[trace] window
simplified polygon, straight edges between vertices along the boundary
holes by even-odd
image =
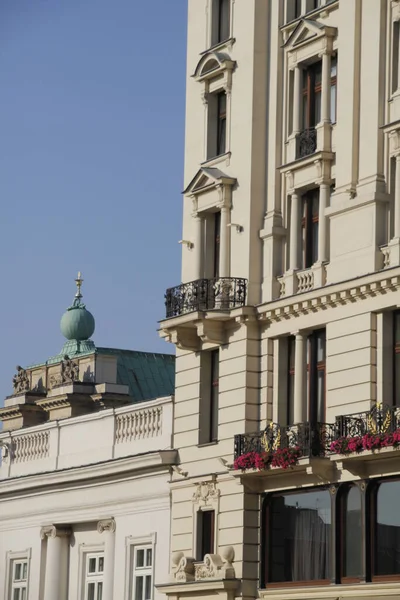
[[[307,492],[271,495],[266,505],[264,540],[266,543],[265,578],[266,584],[275,584],[328,582],[331,576],[331,499],[329,491],[324,489]]]
[[[207,152],[207,158],[210,159],[223,154],[226,152],[226,146],[227,108],[227,100],[225,91],[221,91],[221,92],[210,95],[208,101],[208,129]]]
[[[303,98],[302,105],[302,123],[303,129],[310,129],[315,127],[321,118],[321,99],[322,67],[322,61],[320,61],[303,70],[303,75],[302,94]]]
[[[214,225],[214,229],[213,234],[214,242],[213,257],[214,261],[213,270],[213,277],[218,279],[219,275],[220,255],[220,236],[221,216],[221,212],[220,211],[213,213]]]
[[[318,240],[319,218],[319,189],[316,189],[309,192],[302,197],[302,269],[310,268],[318,259]]]
[[[393,32],[392,55],[392,93],[396,92],[399,86],[399,61],[400,43],[399,45],[400,37],[400,25],[399,21],[393,21]]]
[[[134,547],[133,570],[133,579],[134,583],[131,596],[132,600],[151,600],[153,593],[152,577],[153,569],[153,550],[152,546],[146,546],[142,547]]]
[[[373,511],[373,523],[372,534],[373,542],[372,571],[373,578],[382,578],[390,576],[400,576],[400,516],[397,499],[400,492],[400,481],[387,481],[380,484],[374,494]]]
[[[217,20],[218,18],[217,27],[217,38],[214,43],[219,43],[229,39],[230,35],[230,8],[231,0],[217,0],[217,7],[218,13]]]
[[[346,489],[342,497],[342,503],[341,507],[342,517],[342,526],[341,553],[342,564],[341,573],[343,582],[358,582],[362,577],[362,539],[363,535],[361,495],[359,488],[353,485]]]
[[[393,405],[400,406],[400,311],[395,311],[393,314],[393,379],[394,383],[393,388]]]
[[[100,553],[94,554],[87,554],[86,559],[85,591],[85,600],[102,600],[103,590],[104,555]]]
[[[10,600],[27,600],[28,574],[28,559],[15,559],[11,561],[11,581]]]
[[[296,341],[294,336],[290,336],[288,339],[288,370],[287,393],[287,406],[286,425],[290,426],[294,424],[294,396],[295,374],[295,345]]]
[[[307,385],[309,412],[309,420],[311,424],[320,423],[325,423],[325,411],[326,359],[326,331],[324,329],[314,331],[308,338],[307,349]]]
[[[201,510],[197,512],[197,560],[202,561],[205,555],[214,553],[215,518],[215,511],[211,510]]]
[[[203,352],[201,358],[201,373],[200,398],[199,425],[199,445],[215,442],[218,440],[218,425],[219,403],[219,349]]]
[[[331,123],[336,123],[337,115],[337,55],[336,57],[332,57],[331,62],[331,80],[330,97],[330,117]]]

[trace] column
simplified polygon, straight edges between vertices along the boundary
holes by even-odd
[[[194,243],[195,265],[195,279],[201,279],[203,276],[203,248],[204,226],[204,218],[199,214],[197,213],[193,215],[195,222],[195,238]]]
[[[301,103],[301,70],[298,64],[294,69],[294,79],[293,102],[293,133],[296,134],[301,131],[300,113]]]
[[[321,94],[321,122],[326,123],[330,123],[331,119],[330,120],[331,88],[330,84],[331,80],[331,54],[328,52],[324,52],[322,55],[322,71]]]
[[[104,536],[104,563],[103,586],[103,593],[102,600],[113,600],[114,596],[114,568],[115,546],[115,538],[116,524],[114,519],[99,521],[97,527],[97,531]]]
[[[221,209],[220,238],[220,261],[219,274],[221,278],[230,276],[229,262],[230,236],[230,229],[228,226],[230,222],[230,208],[223,206]]]
[[[68,588],[68,554],[69,538],[71,531],[68,529],[61,529],[54,526],[49,526],[41,528],[41,540],[47,539],[47,549],[45,575],[44,600],[67,600]]]
[[[394,210],[394,237],[398,239],[400,236],[400,153],[396,155],[395,187]]]
[[[330,196],[330,185],[324,183],[320,185],[319,202],[319,207],[318,250],[318,262],[321,263],[328,261],[327,254],[327,223],[325,215],[325,211],[329,204]]]
[[[296,424],[304,422],[304,394],[305,372],[305,354],[306,338],[303,333],[297,332],[295,336],[295,371],[294,378],[295,376],[294,387],[294,423]]]
[[[298,263],[299,248],[300,218],[300,199],[298,193],[291,193],[291,204],[290,227],[290,248],[289,267],[291,271],[295,270],[299,268]]]

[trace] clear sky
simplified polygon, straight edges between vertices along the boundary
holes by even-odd
[[[64,342],[59,329],[60,316],[71,303],[75,292],[74,279],[78,270],[82,270],[84,301],[96,318],[95,344],[102,346],[173,353],[175,348],[158,338],[156,322],[164,316],[164,289],[180,283],[180,255],[184,126],[185,88],[186,0],[0,0],[0,228],[1,284],[0,404],[12,390],[12,379],[17,363],[25,366],[45,360],[60,351]]]

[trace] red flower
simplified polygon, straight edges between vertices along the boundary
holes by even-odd
[[[273,467],[279,467],[285,469],[292,468],[298,463],[298,459],[302,456],[301,449],[298,447],[291,448],[281,448],[276,450],[273,455],[271,463]]]
[[[400,446],[400,429],[399,429],[392,433],[368,433],[363,436],[349,437],[341,437],[331,443],[330,450],[332,453],[341,454],[348,454],[365,450],[369,450],[374,451],[381,448],[392,447],[396,447]]]

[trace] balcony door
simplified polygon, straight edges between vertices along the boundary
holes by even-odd
[[[315,425],[326,421],[326,329],[321,329],[313,332],[307,339],[307,381],[308,419],[311,425]]]

